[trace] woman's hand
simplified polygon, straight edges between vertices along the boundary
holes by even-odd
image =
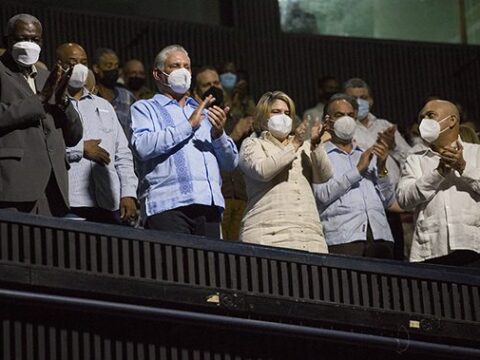
[[[307,119],[306,119],[296,128],[294,137],[292,141],[292,145],[295,147],[295,151],[296,151],[302,146],[305,139],[306,132],[307,126]]]

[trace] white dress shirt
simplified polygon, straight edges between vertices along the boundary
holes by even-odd
[[[480,145],[463,143],[463,156],[466,162],[466,167],[462,175],[455,171],[450,173],[444,177],[436,170],[440,161],[440,156],[427,147],[416,146],[416,151],[411,153],[407,158],[397,190],[397,199],[401,208],[415,210],[415,228],[410,257],[410,261],[414,262],[421,261],[446,255],[455,250],[472,250],[480,253]]]
[[[79,101],[71,97],[71,101],[81,118],[84,131],[83,137],[76,147],[67,148],[67,157],[70,163],[69,176],[69,198],[71,207],[98,207],[112,211],[118,210],[120,205],[120,199],[124,197],[131,197],[136,198],[138,180],[134,172],[133,157],[123,130],[112,106],[109,102],[85,90]],[[83,157],[84,147],[84,140],[101,139],[99,146],[109,152],[111,161],[108,165],[101,165]]]

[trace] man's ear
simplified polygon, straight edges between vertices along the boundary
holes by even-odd
[[[460,125],[460,120],[458,116],[456,115],[451,115],[450,126],[450,128],[452,128],[456,126],[457,124]]]
[[[328,114],[323,117],[323,123],[325,127],[325,130],[328,130],[332,128],[331,119],[331,118]]]
[[[99,74],[100,70],[97,64],[93,64],[92,66],[92,70],[94,73],[95,74]]]
[[[161,71],[158,69],[153,69],[152,71],[152,75],[154,79],[154,80],[158,81],[162,80],[161,77]]]
[[[374,101],[373,97],[369,96],[368,99],[370,109],[373,107]]]

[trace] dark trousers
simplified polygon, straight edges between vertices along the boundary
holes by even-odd
[[[88,221],[111,224],[121,224],[120,216],[119,211],[109,211],[101,208],[91,207],[71,207],[70,212]]]
[[[52,172],[48,183],[44,193],[41,198],[36,201],[24,202],[0,202],[0,208],[10,210],[46,216],[51,216],[60,217],[65,216],[68,211],[68,208],[63,198],[54,175]]]
[[[354,256],[365,257],[388,259],[393,259],[393,242],[389,241],[381,240],[374,240],[370,225],[367,225],[367,237],[366,242],[362,240],[344,244],[334,245],[328,247],[329,253],[336,254],[342,254]]]
[[[387,211],[386,216],[387,214],[387,219],[391,229],[394,240],[393,255],[394,259],[403,261],[405,257],[404,254],[404,236],[402,223],[401,214]]]
[[[453,266],[459,266],[480,268],[480,254],[473,251],[467,250],[457,250],[447,255],[427,260],[423,263],[446,265]]]
[[[205,236],[215,238],[220,238],[220,233],[221,211],[217,206],[198,205],[194,204],[165,211],[161,213],[148,217],[145,224],[145,228],[172,232],[179,233]]]

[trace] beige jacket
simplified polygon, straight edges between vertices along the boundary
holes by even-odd
[[[319,146],[311,153],[309,142],[305,142],[301,148],[296,152],[291,144],[285,146],[268,133],[264,131],[259,138],[249,138],[243,141],[240,153],[240,167],[244,173],[248,196],[247,206],[242,223],[240,237],[241,241],[265,245],[290,248],[314,252],[326,253],[327,249],[320,220],[311,186],[312,181],[320,183],[328,180],[332,175],[332,170],[323,146]]]

